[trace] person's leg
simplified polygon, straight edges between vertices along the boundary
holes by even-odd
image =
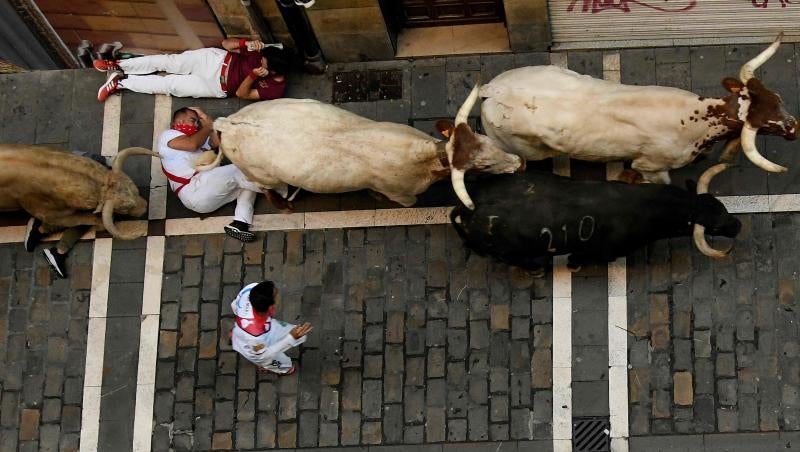
[[[91,229],[91,226],[76,226],[65,229],[60,239],[56,245],[57,252],[60,254],[65,255],[69,252],[83,235]]]
[[[150,94],[168,94],[177,97],[216,97],[214,92],[210,89],[202,78],[192,75],[169,75],[165,76],[153,75],[133,75],[119,81],[119,87],[125,89],[136,92]]]
[[[212,48],[205,48],[203,49],[191,50],[178,54],[151,55],[120,60],[118,66],[127,74],[150,74],[155,72],[162,71],[172,74],[190,74],[195,72],[204,70],[204,65],[208,64],[210,57],[218,57],[221,51],[223,59],[225,50]],[[219,61],[218,70],[221,65],[222,60]]]
[[[43,253],[49,265],[56,275],[61,278],[66,278],[66,259],[67,255],[77,242],[92,226],[73,226],[65,229],[59,241],[55,247],[44,249]]]
[[[254,204],[258,193],[250,190],[242,189],[237,197],[234,215],[234,220],[240,221],[249,225],[251,225],[253,221],[254,211]]]
[[[224,228],[227,234],[242,241],[249,242],[255,240],[255,235],[249,230],[253,222],[254,206],[257,194],[261,192],[260,188],[255,184],[248,180],[244,174],[238,168],[233,165],[227,165],[233,167],[230,171],[237,184],[241,189],[237,197],[236,206],[234,214],[234,221]]]
[[[228,167],[232,165],[221,166],[210,170],[201,172],[194,176],[189,184],[185,186],[179,194],[179,198],[186,207],[198,213],[207,213],[212,212],[224,205],[235,200],[238,196],[240,190]]]
[[[41,221],[34,217],[31,217],[27,223],[24,238],[24,247],[28,252],[32,252],[36,246],[41,240],[45,234],[42,229],[44,226]]]
[[[192,50],[173,55],[160,55],[122,60],[119,65],[126,74],[148,74],[158,71],[164,71],[174,75],[192,76],[192,79],[167,77],[160,82],[152,80],[136,80],[129,82],[131,78],[120,80],[119,86],[136,92],[168,94],[178,97],[224,98],[227,94],[222,91],[219,78],[222,64],[227,53],[224,49],[206,48],[204,49]],[[146,86],[159,86],[157,91],[148,91]],[[148,85],[148,83],[161,83],[161,85]]]

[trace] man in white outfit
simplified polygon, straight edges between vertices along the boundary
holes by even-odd
[[[289,349],[305,342],[307,335],[314,329],[307,321],[302,325],[296,326],[273,318],[279,301],[279,293],[272,280],[248,285],[241,290],[231,305],[232,310],[236,317],[231,336],[233,349],[262,370],[282,375],[292,375],[296,370],[296,366],[285,353]]]
[[[187,107],[178,110],[173,114],[172,128],[163,132],[159,139],[158,148],[164,173],[169,181],[171,188],[186,207],[198,213],[209,213],[232,201],[236,200],[236,205],[233,222],[223,228],[229,236],[245,242],[255,241],[255,235],[249,230],[253,220],[255,198],[261,190],[257,185],[249,181],[241,171],[233,165],[220,166],[207,171],[199,172],[194,169],[194,164],[205,148],[219,146],[217,135],[213,133],[213,120],[200,109]]]
[[[222,41],[222,48],[206,48],[191,50],[178,54],[151,55],[120,60],[95,60],[93,64],[96,70],[108,72],[109,76],[98,92],[98,100],[103,102],[112,94],[122,89],[151,94],[169,94],[176,97],[219,98],[234,96],[249,100],[264,100],[282,97],[285,91],[285,75],[288,68],[288,60],[281,44],[265,44],[261,41],[229,38]],[[154,74],[160,70],[169,74],[165,76]]]

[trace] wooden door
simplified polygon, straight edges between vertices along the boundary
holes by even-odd
[[[405,27],[422,27],[480,23],[503,22],[504,18],[502,0],[400,0]]]

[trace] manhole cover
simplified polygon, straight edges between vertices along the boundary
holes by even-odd
[[[600,418],[573,418],[573,450],[577,452],[606,452],[610,450],[610,440],[608,432],[610,428],[608,419]]]
[[[373,101],[381,100],[402,99],[402,70],[371,70],[365,71],[337,72],[333,76],[333,103],[339,103]]]

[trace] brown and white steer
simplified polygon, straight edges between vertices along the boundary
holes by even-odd
[[[522,67],[502,73],[480,89],[480,96],[484,98],[481,115],[485,132],[507,151],[516,153],[529,160],[539,160],[562,154],[575,159],[604,162],[608,161],[631,160],[633,169],[639,171],[648,182],[669,183],[669,170],[681,167],[693,161],[700,153],[709,151],[714,143],[721,140],[730,140],[723,157],[731,158],[740,138],[745,155],[756,165],[770,172],[781,172],[787,169],[767,160],[756,150],[755,137],[758,132],[781,136],[792,141],[798,137],[798,121],[786,112],[779,96],[765,87],[752,73],[774,54],[780,44],[780,35],[769,47],[741,68],[739,79],[725,78],[721,84],[731,93],[721,98],[705,98],[681,89],[657,86],[630,86],[597,79],[553,66]]]
[[[113,236],[123,239],[136,239],[140,234],[123,232],[117,228],[114,222],[114,215],[119,214],[137,217],[146,214],[148,204],[139,194],[138,189],[129,176],[122,172],[122,165],[129,155],[146,155],[158,157],[156,153],[144,148],[128,148],[119,153],[110,170],[94,160],[78,156],[66,151],[42,146],[14,144],[0,144],[0,212],[7,211],[25,210],[32,216],[50,225],[65,227],[89,225],[107,229]]]
[[[366,189],[373,190],[404,206],[414,205],[417,195],[425,191],[432,183],[450,177],[455,191],[460,197],[465,194],[464,173],[473,170],[495,174],[513,172],[524,168],[525,162],[519,156],[507,153],[495,145],[488,137],[474,133],[467,123],[467,116],[478,97],[477,85],[459,111],[454,123],[439,120],[437,127],[449,140],[438,140],[410,126],[388,122],[377,122],[325,103],[304,99],[282,99],[252,104],[229,116],[215,120],[214,127],[220,134],[220,152],[214,162],[197,167],[201,171],[218,165],[224,153],[251,180],[268,190],[288,184],[315,193],[338,193]]]

